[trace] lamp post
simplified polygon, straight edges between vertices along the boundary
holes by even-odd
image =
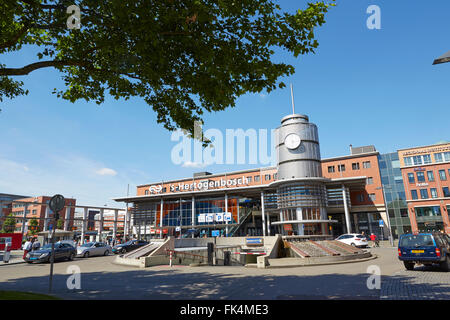
[[[446,53],[438,58],[434,60],[433,65],[445,63],[450,62],[450,51]]]
[[[388,224],[389,234],[389,238],[391,246],[394,246],[393,239],[391,224],[390,219],[388,208],[387,204],[386,199],[385,189],[393,189],[391,188],[393,187],[381,185],[383,186],[376,189],[381,189],[383,193],[384,203],[385,203],[386,213]]]

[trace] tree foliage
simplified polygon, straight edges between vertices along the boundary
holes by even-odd
[[[9,233],[14,231],[15,229],[16,221],[13,215],[11,213],[5,220],[3,224],[2,230],[1,232],[5,233]]]
[[[60,71],[65,84],[64,88],[52,91],[60,97],[72,102],[82,99],[102,104],[107,93],[116,99],[138,97],[144,99],[157,114],[157,121],[170,130],[181,128],[193,133],[194,121],[201,121],[203,113],[219,111],[234,106],[237,98],[246,93],[269,92],[284,85],[278,78],[294,74],[293,66],[273,60],[274,48],[281,48],[297,56],[313,52],[319,46],[313,31],[325,22],[325,15],[332,3],[309,3],[306,8],[292,13],[282,12],[281,8],[271,0],[85,0],[3,0],[0,4],[0,54],[11,52],[20,53],[26,45],[37,45],[40,49],[36,61],[31,61],[26,65],[14,68],[0,64],[0,102],[3,97],[11,98],[28,93],[17,77],[25,76],[38,69],[52,67]],[[67,8],[75,3],[81,10],[81,29],[69,29]]]

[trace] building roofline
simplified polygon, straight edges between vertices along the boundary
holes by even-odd
[[[272,189],[276,187],[280,184],[286,183],[303,182],[307,181],[314,182],[321,182],[325,185],[332,185],[336,183],[349,183],[353,182],[357,184],[365,183],[367,176],[360,176],[358,177],[351,177],[332,179],[321,177],[299,178],[282,180],[278,180],[265,185],[248,186],[232,188],[225,188],[196,191],[177,192],[171,193],[163,193],[126,197],[113,198],[111,199],[117,202],[130,202],[142,200],[146,200],[166,198],[176,198],[186,196],[193,196],[197,195],[200,196],[218,193],[223,193],[227,192],[234,193],[234,192],[250,190],[252,191],[257,190],[261,190]]]
[[[450,145],[450,142],[444,142],[446,143],[441,143],[429,145],[413,147],[400,149],[397,149],[397,152],[402,151],[412,150],[416,149],[425,148],[433,147],[437,147],[445,145]]]
[[[326,162],[340,160],[356,158],[362,157],[375,155],[379,155],[380,154],[379,151],[375,151],[375,152],[362,153],[358,154],[343,156],[334,157],[330,158],[321,159],[321,162]]]
[[[276,166],[272,166],[270,167],[266,167],[251,169],[242,170],[230,172],[220,173],[202,176],[196,177],[190,177],[165,181],[158,181],[156,182],[139,185],[135,186],[138,188],[138,187],[142,187],[149,186],[161,183],[165,184],[168,183],[172,183],[185,181],[190,180],[203,180],[207,178],[218,177],[228,175],[232,175],[245,173],[250,172],[275,169],[277,168]]]

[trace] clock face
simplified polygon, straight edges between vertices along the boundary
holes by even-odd
[[[285,144],[288,149],[295,149],[299,147],[301,142],[301,138],[296,134],[294,133],[292,133],[287,135],[284,141]]]

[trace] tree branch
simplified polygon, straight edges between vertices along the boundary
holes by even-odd
[[[28,65],[21,68],[0,68],[0,76],[13,76],[28,75],[29,73],[38,69],[49,67],[53,67],[74,66],[85,66],[86,63],[79,61],[67,61],[61,60],[59,61],[54,60],[50,61],[45,61],[33,63]]]

